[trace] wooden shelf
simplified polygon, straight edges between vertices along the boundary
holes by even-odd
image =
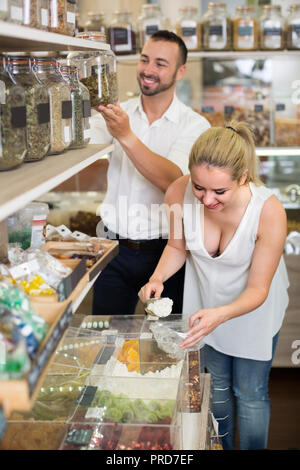
[[[82,149],[74,150],[70,150],[62,154],[46,156],[43,160],[37,162],[23,163],[18,169],[0,173],[0,221],[2,221],[7,217],[27,204],[60,184],[101,158],[105,158],[114,148],[114,144],[106,145],[91,144]]]
[[[21,51],[50,51],[81,50],[85,49],[90,50],[110,50],[110,45],[108,44],[89,40],[85,40],[64,35],[45,31],[3,21],[0,21],[0,50],[4,52]]]

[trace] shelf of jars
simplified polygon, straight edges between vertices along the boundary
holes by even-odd
[[[94,42],[61,34],[41,30],[3,21],[0,21],[0,50],[5,52],[20,51],[46,51],[53,50],[57,51],[76,50],[81,50],[85,49],[90,50],[109,50],[111,45],[104,43]]]
[[[0,185],[1,189],[0,198],[0,221],[4,220],[11,214],[23,207],[28,203],[44,194],[76,174],[99,159],[104,158],[113,150],[114,144],[108,145],[90,144],[86,148],[75,150],[70,150],[64,154],[54,155],[50,155],[39,161],[35,162],[24,163],[21,167],[7,172],[0,172]]]

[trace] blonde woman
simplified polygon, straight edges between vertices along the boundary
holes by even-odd
[[[256,155],[252,134],[246,123],[232,121],[226,128],[213,127],[204,132],[195,142],[190,153],[189,166],[190,174],[177,179],[167,190],[165,201],[169,210],[170,234],[168,243],[150,280],[140,291],[139,296],[144,301],[152,296],[161,297],[165,281],[186,263],[183,315],[190,316],[188,337],[182,344],[183,349],[204,341],[205,366],[212,376],[213,386],[214,415],[218,421],[224,449],[235,449],[237,420],[239,431],[240,449],[266,449],[270,414],[268,391],[269,374],[279,332],[288,302],[288,278],[282,255],[286,236],[286,214],[279,200],[263,185],[258,176]]]

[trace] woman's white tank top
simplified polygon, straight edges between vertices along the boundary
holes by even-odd
[[[252,196],[242,219],[233,237],[222,254],[216,258],[211,257],[205,248],[203,237],[203,206],[193,193],[190,179],[185,192],[183,211],[184,231],[186,242],[186,246],[189,251],[186,266],[183,308],[183,316],[188,317],[201,308],[213,308],[228,304],[237,298],[247,286],[252,257],[257,237],[257,231],[261,212],[264,202],[273,194],[268,188],[250,183],[250,188]],[[289,300],[287,290],[289,286],[288,276],[283,257],[282,256],[272,281],[267,299],[261,306],[253,311],[230,320],[220,325],[212,332],[204,338],[204,342],[220,352],[233,356],[257,360],[270,360],[272,355],[272,338],[280,329]]]

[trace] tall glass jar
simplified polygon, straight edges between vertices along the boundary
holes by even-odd
[[[179,16],[176,25],[176,29],[177,35],[181,37],[185,43],[186,46],[189,51],[196,51],[200,50],[201,46],[201,27],[200,23],[197,18],[198,16],[198,9],[195,7],[185,7],[179,9]]]
[[[85,87],[81,81],[80,83],[77,67],[72,67],[71,65],[70,74],[71,80],[75,83],[79,85],[81,91],[82,101],[82,116],[83,122],[84,142],[86,146],[91,138],[91,128],[90,124],[91,110],[90,93],[86,86]]]
[[[67,4],[66,0],[49,0],[49,30],[53,32],[62,34],[66,34],[66,24],[67,10],[66,6]]]
[[[30,57],[8,57],[8,67],[9,73],[13,76],[16,83],[21,85],[25,91],[26,113],[26,125],[27,147],[27,153],[25,157],[26,162],[41,160],[48,152],[50,144],[50,128],[49,99],[47,89],[42,83],[38,81],[32,70]]]
[[[68,149],[72,141],[72,111],[71,92],[69,87],[62,77],[58,69],[59,64],[56,59],[46,58],[34,58],[35,73],[38,78],[47,88],[50,100],[50,112],[51,134],[49,154],[58,154]]]
[[[286,41],[287,49],[291,50],[295,50],[300,49],[300,4],[294,4],[290,6],[290,12],[286,20],[286,25],[287,29],[286,34]]]
[[[233,21],[233,49],[237,51],[252,50],[258,50],[258,24],[253,6],[240,6],[236,8],[236,16]]]
[[[202,28],[202,41],[204,50],[230,50],[232,47],[232,21],[226,10],[226,3],[220,2],[217,3],[209,2],[207,12],[203,16],[201,24]]]
[[[100,12],[89,12],[88,15],[88,19],[84,26],[84,30],[86,31],[102,33],[106,35],[107,31],[106,26],[106,22],[104,13]]]
[[[85,146],[84,136],[83,119],[83,102],[82,93],[78,82],[73,80],[71,77],[71,67],[66,65],[60,66],[60,69],[62,76],[70,88],[71,93],[72,109],[72,140],[70,148],[81,148]],[[73,66],[72,70],[74,70]]]
[[[146,4],[142,6],[142,12],[138,20],[139,44],[140,48],[142,48],[147,40],[149,39],[151,35],[160,30],[165,28],[165,20],[160,10],[159,5],[155,4]]]
[[[281,7],[278,5],[264,5],[263,8],[263,12],[259,20],[260,34],[260,49],[265,50],[282,50],[285,45],[285,22],[283,17],[281,14]]]
[[[9,0],[0,0],[0,20],[5,21],[8,19],[9,15]]]
[[[8,0],[9,2],[9,13],[8,18],[7,18],[9,22],[18,24],[22,24],[23,20],[23,0]]]
[[[49,22],[49,18],[48,14],[49,8],[49,0],[23,0],[23,24],[30,27],[39,29],[48,30]]]
[[[110,25],[108,29],[108,36],[111,47],[114,53],[117,55],[135,54],[137,51],[137,37],[136,30],[132,22],[131,12],[125,10],[121,10],[114,13],[114,18]]]
[[[112,50],[99,50],[95,51],[75,51],[70,53],[67,57],[68,64],[72,65],[78,68],[79,78],[89,91],[90,95],[91,106],[96,107],[101,104],[102,105],[113,104],[117,102],[118,98],[117,67],[116,58]],[[106,40],[105,36],[96,32],[87,32],[85,33],[80,33],[77,37],[105,43]]]
[[[0,170],[8,170],[19,166],[24,160],[27,151],[26,130],[26,117],[25,90],[13,80],[6,70],[5,58],[0,58],[0,145]]]
[[[66,34],[70,36],[74,36],[75,32],[76,18],[77,5],[76,0],[67,0],[66,7]]]

